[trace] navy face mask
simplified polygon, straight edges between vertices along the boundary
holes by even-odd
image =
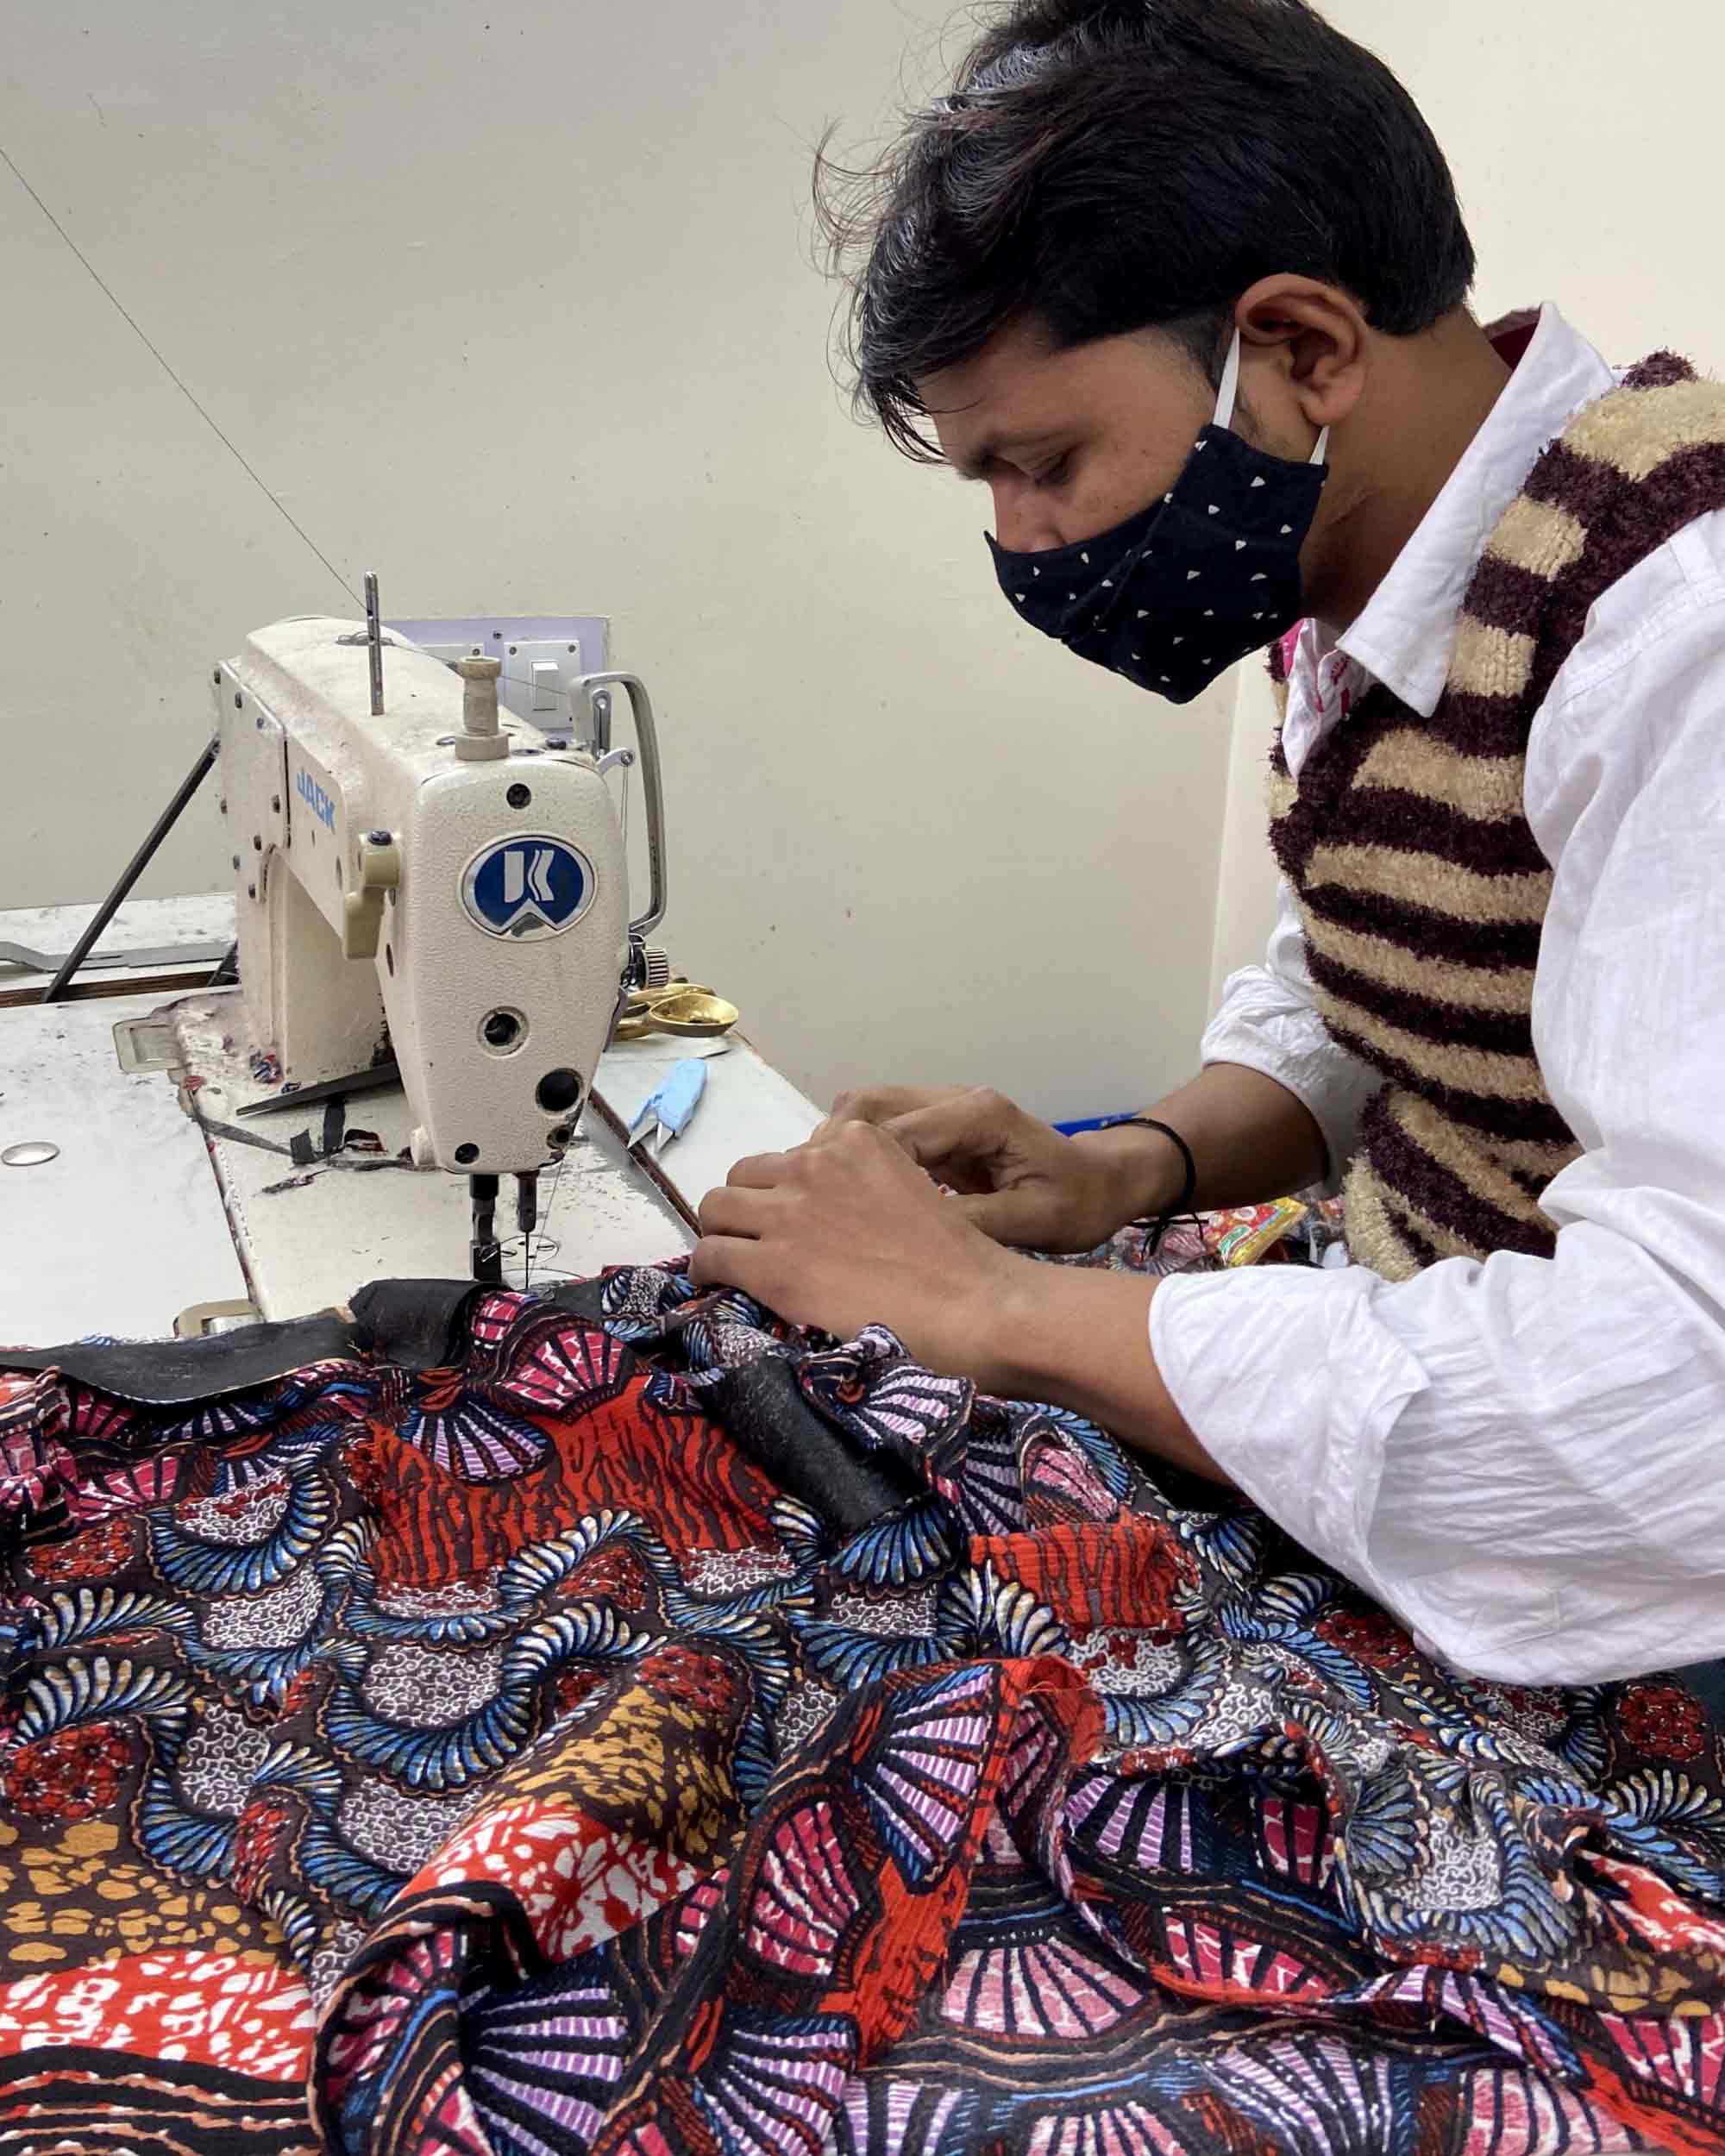
[[[1121,525],[1072,546],[1035,553],[1012,553],[988,538],[1000,587],[1026,620],[1077,654],[1178,705],[1189,702],[1229,666],[1285,634],[1305,612],[1299,555],[1315,515],[1328,471],[1325,429],[1308,464],[1298,464],[1260,452],[1231,430],[1239,373],[1240,341],[1237,332],[1220,387],[1214,422],[1206,428],[1172,492]]]

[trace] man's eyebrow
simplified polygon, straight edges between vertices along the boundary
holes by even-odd
[[[981,480],[993,461],[1005,450],[1020,451],[1054,441],[1063,429],[1052,427],[1015,434],[1003,434],[988,436],[968,457],[950,459],[951,468],[960,479],[969,481]]]

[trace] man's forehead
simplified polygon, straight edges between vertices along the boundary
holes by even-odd
[[[1019,321],[999,330],[969,360],[917,379],[916,389],[949,461],[960,469],[980,465],[996,449],[1009,446],[1028,432],[1057,423],[1060,414],[1055,354],[1048,333],[1038,323]]]
[[[1174,403],[1183,405],[1189,363],[1152,332],[1133,333],[1057,348],[1045,328],[1032,320],[1002,328],[972,359],[919,379],[916,386],[948,462],[963,474],[975,475],[995,455],[1034,448],[1130,400],[1135,404],[1160,392],[1164,369]]]

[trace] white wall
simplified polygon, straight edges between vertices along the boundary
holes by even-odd
[[[1327,0],[1328,19],[1379,53],[1410,88],[1450,158],[1481,260],[1476,306],[1485,319],[1538,301],[1552,300],[1614,362],[1627,363],[1663,345],[1682,351],[1706,373],[1725,373],[1725,288],[1718,240],[1720,185],[1718,85],[1725,77],[1725,10],[1697,0],[1671,0],[1653,9],[1602,0]],[[1275,881],[1264,831],[1262,774],[1273,718],[1267,688],[1256,669],[1239,686],[1213,967],[1215,978],[1258,956],[1273,913]]]
[[[1227,699],[1173,714],[1017,624],[993,586],[977,493],[903,464],[849,419],[825,371],[831,293],[808,265],[808,147],[829,116],[865,134],[893,97],[907,43],[925,69],[944,0],[285,0],[272,9],[228,0],[9,0],[0,32],[0,719],[8,749],[0,906],[91,898],[101,891],[205,735],[208,668],[253,626],[290,612],[350,610],[362,570],[375,566],[397,616],[593,609],[612,615],[614,655],[650,679],[668,752],[676,957],[737,1000],[756,1038],[817,1096],[867,1076],[992,1079],[1045,1113],[1081,1113],[1141,1102],[1183,1075],[1207,1000],[1228,739]],[[227,867],[210,799],[165,849],[145,891],[213,887]]]

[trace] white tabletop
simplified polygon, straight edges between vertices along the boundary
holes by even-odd
[[[149,1005],[107,999],[0,1012],[0,1152],[21,1142],[47,1141],[60,1150],[47,1165],[0,1169],[0,1342],[41,1346],[95,1332],[126,1338],[166,1334],[179,1312],[199,1303],[245,1299],[247,1288],[200,1134],[161,1074],[128,1077],[119,1069],[112,1035],[114,1019]]]
[[[461,1278],[468,1264],[469,1199],[465,1178],[392,1166],[367,1170],[363,1154],[299,1166],[285,1152],[297,1131],[322,1144],[322,1107],[240,1119],[237,1108],[260,1096],[239,1042],[238,992],[191,989],[171,999],[186,1069],[198,1075],[189,1117],[167,1074],[123,1075],[111,1040],[115,1021],[147,1016],[162,995],[125,996],[123,971],[88,975],[115,992],[90,1001],[0,1011],[0,1147],[36,1138],[61,1148],[47,1166],[0,1169],[0,1341],[39,1345],[96,1333],[141,1338],[170,1332],[181,1312],[204,1302],[249,1299],[266,1318],[293,1317],[342,1303],[373,1278]],[[536,1279],[591,1275],[606,1265],[659,1261],[690,1247],[688,1217],[743,1155],[791,1148],[810,1135],[821,1112],[736,1036],[708,1061],[707,1092],[686,1136],[668,1147],[652,1174],[627,1155],[617,1135],[688,1046],[656,1036],[612,1050],[601,1062],[590,1107],[561,1173],[542,1176]],[[115,949],[222,938],[232,906],[220,898],[131,902],[110,931]],[[89,908],[0,913],[0,937],[57,954],[69,948]],[[346,1127],[374,1131],[390,1156],[407,1141],[407,1103],[398,1087],[349,1099]],[[32,983],[29,975],[0,965],[0,988]],[[505,1181],[499,1232],[512,1230],[512,1189]]]

